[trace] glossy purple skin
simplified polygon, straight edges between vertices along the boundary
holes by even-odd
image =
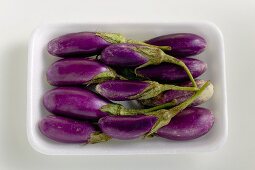
[[[186,33],[178,33],[176,34],[170,34],[157,37],[146,41],[146,43],[159,46],[170,46],[172,49],[168,51],[165,51],[166,53],[176,57],[186,57],[200,54],[202,52],[205,50],[207,44],[205,39],[200,36],[194,34]]]
[[[213,113],[209,110],[205,108],[195,107],[189,107],[184,110],[176,115],[177,116],[173,117],[169,124],[161,128],[157,131],[157,135],[164,138],[172,140],[189,140],[197,138],[204,135],[205,134],[211,129],[214,123],[214,117]]]
[[[108,116],[104,117],[99,120],[98,124],[103,133],[107,134],[107,135],[117,139],[126,140],[138,138],[149,132],[155,123],[156,123],[157,119],[156,117],[152,116],[136,115],[138,116]]]
[[[150,66],[143,68],[137,70],[137,73],[145,77],[150,79],[159,81],[164,82],[178,82],[190,80],[187,74],[184,70],[184,69],[179,66],[173,64],[167,63],[162,63],[156,66]],[[194,78],[196,78],[203,74],[207,69],[207,64],[204,62],[200,60],[191,58],[182,58],[184,59],[179,59],[182,60],[184,62],[189,69]]]
[[[67,143],[87,143],[90,138],[90,135],[96,131],[92,124],[85,122],[80,121],[62,117],[60,116],[59,116],[50,115],[45,117],[40,121],[38,125],[40,130],[42,134],[51,139],[58,142]]]
[[[84,119],[98,119],[104,116],[109,115],[107,113],[100,111],[100,108],[105,105],[111,103],[108,100],[86,89],[81,88],[69,87],[60,87],[51,90],[45,93],[43,97],[43,103],[45,107],[48,111],[57,115],[65,116],[73,118]]]
[[[59,60],[52,64],[49,68],[46,74],[48,83],[54,86],[61,86],[78,85],[82,85],[90,81],[96,76],[101,73],[109,71],[108,67],[105,65],[93,59],[73,58],[67,58],[69,59],[65,59]]]
[[[48,52],[53,55],[56,56],[62,57],[87,56],[98,54],[105,48],[111,44],[99,36],[95,35],[97,34],[93,32],[80,32],[76,33],[72,33],[61,36],[56,38],[52,40],[48,43]]]
[[[108,46],[110,47],[105,48],[101,54],[101,56],[100,60],[104,63],[111,66],[126,67],[134,67],[139,66],[147,62],[149,60],[143,56],[139,53],[134,50],[133,48],[139,45],[121,43],[123,44],[115,44]]]
[[[122,80],[110,80],[106,81],[97,85],[96,87],[96,91],[101,95],[110,100],[119,101],[127,100],[131,100],[130,97],[142,93],[149,85],[149,83],[140,81]]]
[[[189,91],[188,91],[171,90],[164,92],[153,98],[147,99],[142,102],[144,105],[151,106],[155,106],[164,104],[173,101],[175,98],[177,101],[177,105],[183,102],[192,96],[195,92]],[[189,106],[194,106],[202,104],[202,103],[206,101],[201,100],[197,99]],[[205,82],[204,80],[194,80],[200,89]],[[186,82],[179,85],[182,86],[186,86],[184,87],[191,86],[192,86],[192,83],[190,82]]]

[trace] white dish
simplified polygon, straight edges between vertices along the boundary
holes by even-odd
[[[222,35],[219,29],[213,24],[206,22],[185,22],[185,23],[129,24],[106,24],[102,23],[94,24],[87,23],[79,24],[63,24],[47,25],[37,28],[32,35],[29,45],[27,95],[27,131],[28,139],[32,147],[39,152],[50,155],[121,155],[144,154],[171,154],[180,153],[201,152],[214,151],[224,144],[227,138],[228,127],[226,86],[225,67],[224,45]],[[187,32],[197,34],[203,36],[206,40],[208,44],[207,49],[197,57],[208,63],[208,71],[200,78],[209,79],[214,85],[215,93],[211,100],[204,105],[214,112],[215,118],[215,124],[208,134],[195,140],[185,141],[172,141],[156,137],[152,139],[144,140],[121,141],[117,140],[113,140],[109,142],[96,144],[92,145],[66,144],[59,143],[49,140],[40,133],[37,125],[39,120],[48,113],[43,107],[41,103],[41,99],[44,93],[51,88],[47,83],[45,73],[51,63],[59,58],[51,56],[47,53],[46,47],[49,41],[57,36],[72,32],[79,32],[82,31],[91,31],[114,32],[122,33],[127,37],[139,40],[144,40],[161,35],[173,33]]]

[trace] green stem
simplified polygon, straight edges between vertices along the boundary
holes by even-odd
[[[200,89],[197,87],[188,87],[180,86],[165,84],[163,84],[162,87],[162,93],[164,91],[171,90],[186,91],[197,91]]]
[[[200,90],[196,87],[186,87],[173,85],[165,84],[159,84],[158,82],[152,81],[145,81],[149,83],[149,86],[146,88],[140,93],[130,97],[128,98],[133,99],[143,100],[155,97],[156,96],[165,91],[170,90],[190,91],[195,91]]]
[[[208,80],[195,94],[188,99],[182,103],[168,110],[162,109],[154,112],[146,113],[146,115],[153,115],[157,117],[158,117],[158,119],[156,123],[154,125],[151,130],[146,136],[149,136],[157,132],[157,130],[166,125],[171,121],[172,117],[173,117],[190,105],[191,103],[199,97],[206,88],[206,87],[210,85],[210,83]]]
[[[103,142],[105,142],[111,139],[111,137],[103,133],[99,132],[94,132],[96,133],[92,133],[90,136],[90,138],[88,142],[88,143],[93,144]]]
[[[175,64],[183,68],[187,74],[189,78],[192,83],[193,86],[196,87],[197,87],[197,85],[189,69],[185,64],[185,63],[178,59],[169,55],[165,54],[163,57],[162,62],[166,62]]]
[[[176,105],[177,104],[177,100],[175,99],[167,103],[153,107],[146,109],[142,109],[143,111],[143,113],[147,113],[162,109],[169,108]]]
[[[104,82],[104,81],[108,80],[112,80],[118,78],[119,78],[119,76],[113,69],[109,68],[108,69],[110,70],[100,73],[92,78],[93,79],[85,83],[87,85],[98,83]]]
[[[128,80],[128,79],[121,75],[117,74],[116,73],[116,78],[120,80]]]
[[[134,115],[143,114],[155,111],[160,109],[169,108],[176,105],[177,104],[177,100],[173,99],[175,100],[172,100],[172,101],[161,105],[146,109],[130,109],[126,108],[122,105],[118,104],[108,104],[104,106],[102,106],[100,110],[104,112],[107,112],[113,115],[126,115],[124,116],[130,115]]]
[[[124,43],[126,42],[126,38],[122,35],[117,33],[109,33],[101,32],[97,32],[96,35],[102,38],[106,41],[108,41],[108,42],[113,44]]]
[[[147,46],[143,46],[139,47],[134,47],[134,50],[137,52],[141,54],[148,59],[148,61],[140,66],[135,68],[135,74],[138,75],[137,73],[137,70],[148,66],[151,65],[158,65],[163,62],[171,63],[179,66],[183,68],[187,74],[192,83],[194,87],[197,87],[196,83],[190,71],[186,65],[185,64],[185,63],[178,59],[169,55],[165,54],[162,50],[158,48],[154,48]],[[143,75],[139,75],[139,76],[143,77]]]

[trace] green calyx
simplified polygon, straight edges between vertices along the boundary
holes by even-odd
[[[197,87],[196,83],[190,71],[186,65],[185,64],[185,63],[178,59],[169,55],[165,54],[161,49],[153,47],[147,46],[136,46],[138,47],[133,47],[133,50],[139,53],[143,56],[147,58],[148,60],[145,64],[138,66],[140,67],[135,68],[135,74],[141,77],[143,77],[144,76],[139,74],[138,75],[137,70],[145,67],[151,65],[158,65],[161,63],[165,62],[177,65],[183,68],[187,74],[192,83],[194,87]]]
[[[158,65],[163,62],[163,57],[165,54],[161,49],[153,47],[147,46],[136,46],[132,48],[134,49],[133,50],[139,53],[143,56],[147,58],[149,60],[146,63],[140,66],[135,69],[135,74],[137,74],[136,71],[138,69],[143,68],[150,65]],[[143,75],[138,75],[141,76]]]
[[[158,82],[152,81],[145,81],[149,83],[149,86],[143,90],[143,92],[141,93],[130,97],[130,99],[134,99],[143,100],[155,97],[156,96],[165,91],[169,90],[173,90],[190,91],[195,91],[200,90],[196,87],[185,87],[173,85],[165,84],[159,84]]]
[[[172,101],[161,105],[146,109],[130,109],[126,108],[122,105],[118,104],[109,104],[102,106],[100,110],[103,112],[105,112],[109,113],[113,115],[122,115],[120,116],[134,115],[143,114],[155,111],[160,109],[169,108],[176,105],[177,101],[175,100]]]
[[[126,42],[126,38],[122,35],[117,33],[111,33],[97,32],[96,35],[102,38],[110,43],[115,44],[121,43],[125,43]]]
[[[164,109],[158,110],[154,112],[150,112],[145,115],[153,115],[157,117],[158,119],[156,123],[154,125],[151,130],[146,136],[150,136],[157,132],[157,130],[166,125],[170,122],[172,118],[187,107],[195,100],[199,97],[206,88],[206,87],[210,85],[210,83],[208,80],[195,94],[185,101],[178,105],[168,110]]]
[[[93,77],[93,79],[86,83],[84,84],[88,85],[92,84],[99,83],[103,82],[107,80],[112,80],[120,77],[115,71],[110,68],[108,68],[108,71],[102,72],[97,75]]]
[[[88,143],[93,144],[103,142],[105,142],[111,139],[111,137],[103,133],[98,132],[94,132],[96,133],[92,133],[90,136],[90,140],[89,138]]]

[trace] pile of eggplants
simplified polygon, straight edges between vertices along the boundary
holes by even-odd
[[[208,109],[197,106],[209,100],[213,94],[213,84],[209,81],[195,79],[204,73],[207,69],[207,64],[203,61],[189,57],[199,54],[205,50],[206,42],[204,38],[195,34],[187,33],[180,33],[164,35],[145,41],[141,41],[129,39],[122,35],[117,33],[91,32],[79,32],[64,35],[51,40],[48,44],[48,53],[54,56],[63,58],[51,64],[47,69],[46,76],[48,83],[55,87],[44,94],[42,98],[42,102],[46,110],[53,114],[44,116],[38,123],[39,129],[43,135],[54,141],[65,143],[94,143],[105,142],[112,139],[127,140],[139,138],[146,139],[156,136],[171,140],[191,140],[205,135],[212,127],[214,123],[214,114]],[[128,108],[114,101],[132,101],[137,100],[143,108]]]

